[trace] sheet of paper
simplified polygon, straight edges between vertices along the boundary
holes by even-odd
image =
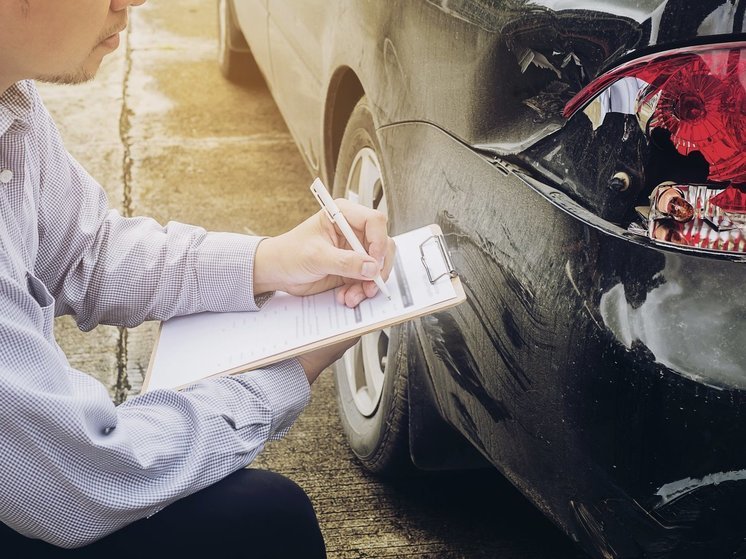
[[[432,230],[427,226],[395,237],[397,254],[395,266],[386,283],[392,297],[390,301],[379,292],[374,298],[364,301],[354,310],[336,302],[334,290],[302,298],[279,292],[258,312],[204,313],[174,318],[163,323],[158,346],[152,361],[147,390],[178,387],[275,355],[360,328],[388,322],[416,310],[425,308],[456,296],[451,280],[446,275],[431,285],[420,251],[420,245],[432,236]],[[424,246],[425,258],[433,278],[444,271],[446,266],[437,243],[428,240]]]

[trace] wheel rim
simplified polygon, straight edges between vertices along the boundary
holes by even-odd
[[[355,406],[362,415],[369,417],[375,413],[381,400],[387,357],[390,329],[386,329],[362,336],[361,341],[345,353],[342,363]],[[349,199],[387,214],[387,203],[382,178],[381,169],[377,154],[373,149],[367,147],[360,150],[355,156],[346,181],[344,195]]]

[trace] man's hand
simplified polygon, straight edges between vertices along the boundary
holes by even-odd
[[[286,233],[263,240],[258,246],[255,257],[254,274],[254,294],[280,290],[295,295],[305,295],[317,293],[341,286],[337,295],[339,302],[353,308],[366,298],[374,296],[379,289],[371,279],[380,272],[383,279],[387,279],[393,265],[395,248],[394,241],[387,235],[387,217],[380,212],[343,199],[335,201],[368,253],[367,257],[361,256],[351,249],[341,233],[322,210]]]

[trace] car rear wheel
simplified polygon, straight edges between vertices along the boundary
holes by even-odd
[[[254,61],[247,43],[237,23],[233,4],[233,0],[217,0],[218,29],[218,61],[221,72],[227,80],[237,83],[241,83],[249,81],[257,71]]]
[[[407,326],[398,326],[366,335],[338,361],[335,367],[335,376],[341,420],[351,449],[369,471],[384,474],[400,473],[413,468],[409,456],[408,430],[407,375]],[[367,100],[364,96],[354,108],[343,135],[334,177],[333,196],[350,199],[388,214],[388,202],[382,173],[380,149],[375,132],[374,122]]]

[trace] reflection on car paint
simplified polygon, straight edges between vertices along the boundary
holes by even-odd
[[[662,500],[653,508],[659,508],[665,506],[670,502],[687,494],[707,486],[720,484],[725,482],[746,480],[746,470],[737,470],[739,471],[721,472],[706,475],[700,478],[694,478],[688,477],[684,479],[668,483],[659,488],[656,494]]]
[[[743,349],[746,345],[746,332],[741,325],[746,315],[746,301],[727,290],[712,290],[703,282],[701,273],[706,264],[693,266],[696,260],[688,260],[688,266],[678,259],[666,256],[664,268],[654,275],[658,279],[645,293],[644,299],[631,301],[624,282],[617,283],[604,290],[599,302],[599,310],[604,323],[624,346],[631,349],[635,344],[642,344],[652,353],[654,360],[694,380],[710,386],[746,389],[746,380],[743,376]],[[717,348],[717,358],[713,358],[713,348]]]

